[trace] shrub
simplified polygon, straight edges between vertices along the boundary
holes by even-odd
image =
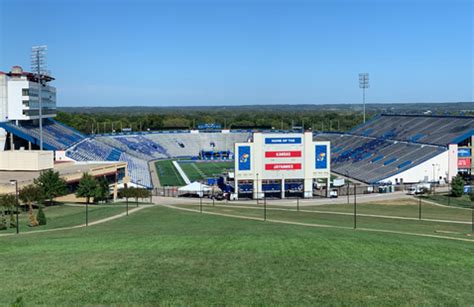
[[[4,207],[0,207],[1,212],[0,219],[0,230],[6,230],[7,228],[7,224],[5,215],[3,210],[5,209]]]
[[[462,177],[459,174],[455,176],[452,181],[452,187],[451,192],[452,196],[457,197],[461,197],[464,193],[464,181]]]
[[[10,214],[10,228],[15,228],[16,226],[16,220],[14,215],[12,211]]]
[[[42,208],[43,207],[40,207],[37,214],[37,220],[39,225],[46,225],[47,223],[46,215],[45,214]]]

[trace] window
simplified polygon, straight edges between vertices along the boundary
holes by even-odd
[[[23,106],[25,107],[29,107],[29,101],[27,100],[23,100]]]
[[[26,89],[22,89],[22,96],[29,96],[29,90],[27,87]]]

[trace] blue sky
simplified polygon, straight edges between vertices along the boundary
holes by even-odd
[[[48,65],[56,79],[59,106],[184,105],[294,104],[355,103],[361,102],[361,92],[358,86],[358,72],[370,72],[371,86],[366,96],[368,103],[473,101],[473,1],[469,0],[359,0],[308,1],[288,0],[179,0],[157,1],[67,0],[48,1],[0,0],[0,70],[7,71],[13,64],[28,68],[31,45],[48,44]]]

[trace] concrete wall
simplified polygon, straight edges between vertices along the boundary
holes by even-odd
[[[0,151],[0,170],[11,171],[38,171],[43,170],[50,169],[54,167],[54,161],[53,159],[54,155],[54,151],[26,151],[20,150],[18,151]]]

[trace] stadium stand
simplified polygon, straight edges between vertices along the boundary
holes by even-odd
[[[79,161],[123,161],[128,162],[128,169],[132,182],[151,188],[152,184],[148,165],[148,161],[165,158],[186,157],[197,157],[203,149],[207,149],[233,151],[234,142],[245,142],[252,134],[248,132],[226,133],[201,133],[179,132],[156,132],[154,133],[131,134],[121,135],[106,135],[96,136],[84,139],[67,150],[66,155],[72,159]]]
[[[79,132],[58,122],[51,119],[45,119],[43,123],[43,142],[45,149],[54,150],[64,150],[73,145],[83,140],[85,136]],[[39,144],[40,135],[38,124],[33,125],[31,122],[20,122],[18,126],[13,122],[0,123],[0,127],[34,144]]]
[[[346,133],[315,133],[315,140],[331,141],[331,165],[334,172],[354,178],[367,183],[375,183],[415,166],[447,150],[447,145],[460,142],[474,134],[474,117],[458,116],[393,115],[382,114]]]
[[[377,138],[382,137],[403,141],[444,146],[451,143],[457,143],[461,141],[464,136],[474,134],[474,117],[460,116],[435,116],[407,115],[393,115],[383,114],[376,117],[365,124],[357,127],[349,133],[353,135],[368,136]]]
[[[375,183],[382,179],[389,177],[431,158],[441,153],[446,150],[444,147],[424,144],[420,144],[369,137],[344,134],[319,134],[314,138],[319,141],[330,141],[332,150],[332,170],[337,173],[348,176],[367,183]]]

